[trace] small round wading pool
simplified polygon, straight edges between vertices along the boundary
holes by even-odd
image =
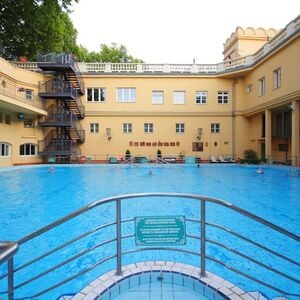
[[[76,300],[86,299],[113,300],[141,300],[145,299],[152,300],[209,300],[250,299],[255,297],[243,291],[229,282],[224,280],[219,277],[207,272],[206,277],[201,277],[199,268],[184,264],[165,261],[150,261],[124,266],[122,276],[116,276],[114,271],[105,274],[97,279],[75,296]]]

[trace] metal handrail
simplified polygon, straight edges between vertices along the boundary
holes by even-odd
[[[218,241],[215,241],[206,237],[206,226],[213,226],[225,230],[229,233],[246,241],[251,240],[220,225],[210,223],[206,222],[206,202],[210,202],[230,209],[289,238],[298,242],[300,241],[300,236],[299,236],[264,219],[231,203],[216,199],[198,195],[175,193],[141,193],[137,194],[124,195],[102,199],[85,206],[46,226],[20,239],[16,244],[21,245],[67,222],[84,213],[104,204],[114,202],[116,206],[116,217],[114,222],[97,227],[97,230],[105,227],[116,226],[116,236],[104,241],[85,250],[49,269],[17,285],[15,289],[25,285],[45,275],[90,251],[105,244],[113,242],[117,242],[117,250],[115,254],[105,258],[72,276],[63,280],[55,285],[28,297],[22,298],[23,300],[42,295],[67,282],[87,272],[106,261],[115,257],[117,258],[116,269],[116,275],[121,274],[122,270],[122,256],[128,253],[151,250],[151,251],[158,250],[177,251],[196,255],[201,257],[201,275],[205,277],[206,271],[206,260],[212,260],[235,272],[285,295],[290,295],[289,293],[281,290],[281,289],[245,273],[242,271],[234,268],[217,259],[206,254],[206,243],[213,243],[219,247],[223,247],[230,251],[247,259],[270,271],[278,274],[299,284],[300,280],[283,272],[278,270],[273,266],[272,268]],[[157,247],[130,249],[122,252],[122,239],[135,236],[131,234],[126,236],[122,236],[121,228],[121,224],[127,222],[131,222],[135,219],[122,220],[121,215],[121,201],[126,199],[139,198],[145,198],[148,197],[165,197],[186,198],[200,201],[201,215],[201,220],[185,219],[190,222],[198,222],[201,226],[201,236],[186,235],[190,238],[195,238],[201,241],[201,251],[192,251],[187,249],[183,249],[167,247]],[[13,270],[12,267],[8,268],[8,278],[13,278],[13,273],[26,266],[54,252],[54,249]],[[10,299],[14,299],[14,288],[11,281],[7,292]],[[76,237],[60,246],[56,246],[56,249],[60,249],[80,239]],[[254,245],[264,250],[269,248],[254,242]],[[285,259],[285,256],[271,249],[271,253],[279,254],[278,256]],[[289,262],[295,265],[299,266],[298,262],[288,258]],[[83,237],[96,231],[96,229],[80,235]],[[4,262],[0,258],[0,263]]]

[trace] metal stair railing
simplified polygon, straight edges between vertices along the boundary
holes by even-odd
[[[291,293],[260,278],[258,273],[254,276],[228,264],[218,258],[206,253],[207,248],[207,244],[212,244],[219,248],[223,248],[267,270],[293,282],[298,286],[300,283],[300,279],[289,273],[288,268],[283,271],[276,266],[269,266],[265,263],[251,257],[247,252],[248,244],[253,245],[263,251],[265,251],[287,262],[295,267],[300,267],[300,262],[288,257],[288,254],[280,252],[263,245],[256,241],[220,224],[216,224],[207,222],[207,203],[211,203],[229,209],[232,213],[236,213],[257,225],[261,225],[275,233],[283,236],[297,243],[300,243],[300,236],[297,235],[231,203],[216,199],[198,195],[175,193],[143,193],[137,194],[124,195],[102,199],[85,206],[46,226],[20,239],[16,244],[21,248],[25,244],[42,235],[96,208],[108,203],[115,203],[115,217],[110,223],[100,224],[95,223],[95,227],[68,240],[64,239],[62,243],[54,245],[54,247],[24,263],[13,268],[13,257],[9,257],[8,272],[0,277],[0,279],[8,278],[8,290],[5,292],[10,300],[14,299],[14,292],[30,283],[47,275],[90,252],[112,243],[116,243],[116,253],[111,253],[92,264],[80,270],[75,274],[68,277],[53,285],[41,288],[42,290],[35,291],[29,290],[33,295],[27,295],[15,299],[30,299],[39,297],[88,272],[108,261],[116,257],[116,275],[122,275],[122,257],[127,254],[145,251],[172,251],[193,255],[200,257],[201,271],[201,276],[206,276],[206,262],[210,260],[250,280],[273,290],[285,296],[300,296]],[[152,198],[160,200],[164,198],[186,199],[199,201],[199,207],[200,219],[192,219],[186,216],[186,222],[197,225],[200,230],[200,236],[187,233],[186,237],[200,242],[200,249],[190,249],[170,247],[149,247],[131,248],[122,251],[122,244],[124,240],[135,237],[134,233],[122,234],[122,226],[134,222],[135,218],[126,219],[122,219],[121,201],[127,200],[135,198]],[[62,249],[65,251],[68,246],[73,247],[75,242],[80,241],[84,238],[109,227],[111,235],[104,240],[97,241],[91,246],[84,247],[83,251],[73,254],[65,260],[49,268],[14,286],[13,281],[15,274],[38,262],[42,259]],[[209,227],[217,228],[247,243],[242,252],[233,248],[221,241],[210,238],[207,229]],[[5,255],[0,255],[0,264],[6,261]]]

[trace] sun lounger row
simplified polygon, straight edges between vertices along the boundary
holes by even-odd
[[[210,155],[210,162],[213,163],[235,163],[236,161],[230,156],[225,157],[225,158],[221,155],[217,156],[219,157],[217,159],[216,156],[212,155],[211,157]]]

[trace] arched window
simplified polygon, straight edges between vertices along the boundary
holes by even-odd
[[[0,157],[10,157],[11,149],[11,145],[7,143],[4,142],[0,142]]]
[[[23,144],[21,145],[20,146],[20,155],[23,156],[29,156],[36,155],[37,153],[37,145],[33,144]]]

